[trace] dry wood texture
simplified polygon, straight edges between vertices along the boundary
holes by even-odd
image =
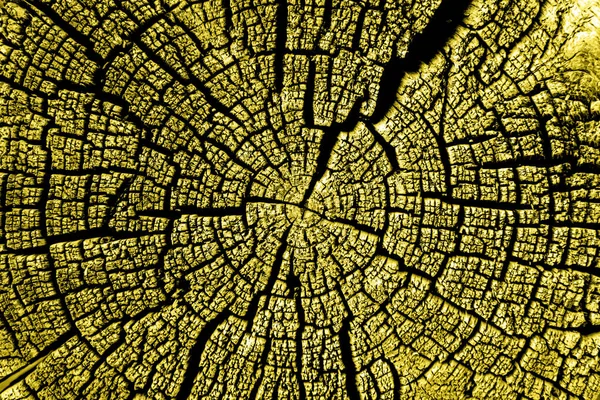
[[[25,0],[0,2],[0,399],[596,399],[600,390],[600,55],[598,1],[528,0]]]

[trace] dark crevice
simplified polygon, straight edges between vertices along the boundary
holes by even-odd
[[[398,371],[395,366],[391,361],[386,358],[383,358],[383,361],[388,367],[392,376],[393,388],[392,387],[393,393],[393,400],[400,400],[400,392],[401,386],[400,379]]]
[[[219,325],[226,321],[231,314],[227,309],[218,314],[215,318],[211,320],[205,325],[197,338],[195,343],[190,350],[188,361],[185,371],[184,378],[179,391],[176,397],[176,400],[184,400],[189,398],[192,390],[194,381],[199,371],[199,364],[203,353],[207,343],[210,338],[216,330]]]
[[[38,10],[46,16],[57,26],[66,33],[68,37],[72,39],[84,48],[84,54],[92,61],[99,65],[102,65],[102,58],[95,50],[93,44],[88,37],[76,29],[66,21],[53,9],[51,7],[36,0],[30,0],[26,1],[19,1],[18,3],[23,7],[27,9],[30,13],[34,13],[32,7]],[[38,15],[39,19],[44,19],[39,14]]]
[[[322,178],[326,171],[328,162],[340,132],[339,130],[331,129],[325,129],[320,142],[319,151],[316,162],[317,164],[316,168],[308,187],[305,192],[303,200],[301,204],[305,206],[309,198],[312,193],[317,182]]]
[[[265,374],[269,352],[271,351],[272,341],[268,336],[265,341],[265,343],[258,365],[256,362],[254,365],[254,374],[260,365],[261,369],[260,374],[253,386],[253,388],[250,394],[249,399],[257,399],[257,394],[262,384]],[[271,319],[267,328],[267,335],[269,334],[272,328],[272,319]]]
[[[107,356],[114,353],[119,347],[126,343],[126,335],[124,330],[120,328],[119,333],[119,339],[112,344],[101,354],[94,347],[94,352],[98,357],[95,363],[90,369],[90,371],[93,371],[87,379],[79,388],[77,391],[77,398],[86,398],[86,391],[90,385],[94,382],[95,373],[106,361]],[[121,321],[123,325],[125,324],[124,321]]]
[[[130,13],[127,13],[129,17],[139,25],[134,29],[123,42],[123,43],[110,49],[104,58],[102,63],[98,64],[103,67],[99,69],[95,72],[94,80],[96,82],[102,82],[106,73],[105,67],[113,65],[112,64],[120,54],[126,54],[136,42],[139,39],[159,22],[163,20],[175,7],[170,7],[165,12],[152,17],[142,23]]]
[[[110,223],[115,216],[118,210],[118,207],[121,201],[125,200],[127,196],[130,192],[130,187],[136,177],[132,176],[124,179],[118,187],[115,195],[113,195],[108,199],[107,204],[108,211],[104,217],[101,226],[106,229],[110,229]]]
[[[252,166],[237,157],[234,151],[226,145],[210,137],[205,136],[201,138],[204,142],[209,144],[213,146],[226,154],[232,161],[246,170],[252,173],[256,173]],[[206,148],[205,144],[202,148]],[[188,127],[192,130],[194,128]]]
[[[360,48],[360,41],[363,29],[366,13],[368,9],[367,5],[363,7],[356,22],[356,26],[352,42],[352,49],[355,50],[359,50]]]
[[[280,398],[279,393],[279,389],[281,385],[281,381],[282,379],[280,376],[275,383],[273,391],[273,399],[278,399]]]
[[[75,336],[76,332],[73,330],[69,330],[56,338],[52,343],[42,350],[34,357],[30,359],[26,365],[6,376],[0,382],[0,393],[19,382],[31,373],[48,355],[62,346],[71,338]]]
[[[319,153],[316,160],[317,166],[305,194],[301,205],[304,206],[312,193],[316,184],[324,175],[326,171],[328,163],[340,133],[353,130],[360,118],[360,109],[364,98],[358,98],[349,113],[345,121],[341,123],[332,123],[329,127],[321,126],[312,126],[320,129],[324,132],[320,142]]]
[[[348,317],[342,321],[342,327],[339,332],[339,336],[342,361],[345,367],[346,386],[348,397],[352,400],[360,400],[361,398],[356,382],[357,372],[352,353],[352,348],[349,333],[351,328],[350,325],[352,317]]]
[[[368,225],[363,224],[359,222],[351,220],[345,218],[341,218],[337,217],[331,218],[313,211],[316,214],[320,216],[324,219],[328,221],[337,223],[349,226],[359,231],[375,235],[381,234],[382,233],[381,229],[376,228]]]
[[[306,325],[305,313],[302,305],[301,282],[298,276],[293,271],[293,265],[291,265],[289,274],[286,281],[288,288],[293,295],[295,302],[296,310],[298,318],[298,328],[295,335],[296,351],[296,369],[295,373],[298,384],[299,399],[303,400],[307,398],[305,385],[302,376],[303,363],[302,358],[303,349],[302,338]]]
[[[175,219],[179,218],[183,215],[193,215],[207,217],[218,217],[236,215],[242,215],[244,211],[243,207],[230,207],[216,208],[218,207],[210,208],[204,208],[193,206],[181,206],[173,210],[146,210],[137,212],[136,215],[141,216]]]
[[[140,230],[131,232],[118,230],[108,227],[98,227],[83,231],[79,231],[47,237],[45,244],[38,246],[16,249],[10,249],[5,253],[17,255],[27,255],[48,253],[51,246],[58,243],[73,242],[75,241],[109,237],[117,240],[124,239],[138,238],[143,236],[164,234],[164,232],[156,231],[144,231]]]
[[[290,271],[287,277],[286,278],[286,284],[290,293],[290,294],[293,298],[297,299],[296,292],[300,289],[302,284],[298,276],[293,271],[293,260],[291,257],[290,263],[291,263],[290,267]]]
[[[369,121],[380,121],[396,100],[397,92],[403,77],[406,73],[416,71],[422,63],[430,62],[444,47],[463,18],[466,10],[470,4],[470,0],[444,0],[432,17],[424,31],[414,37],[408,49],[407,56],[402,59],[396,57],[391,60],[384,69],[380,82],[380,88],[374,112],[369,118],[363,118]],[[334,123],[328,127],[320,127],[324,132],[320,145],[316,170],[303,198],[302,205],[306,204],[316,184],[325,173],[330,156],[341,131],[351,131],[361,118],[360,110],[364,97],[357,99],[344,123]],[[384,149],[390,160],[395,159],[395,151],[390,154],[391,145],[384,142]],[[446,168],[447,160],[441,159]],[[449,176],[445,179],[449,182]]]
[[[406,72],[406,66],[403,59],[393,57],[385,67],[381,76],[378,94],[376,104],[373,113],[369,118],[373,121],[379,121],[386,115],[397,98],[397,92],[401,82]]]
[[[491,209],[510,211],[514,211],[531,209],[531,205],[520,204],[516,201],[512,202],[504,201],[499,201],[480,199],[475,199],[452,197],[444,193],[435,193],[427,193],[422,196],[425,199],[438,199],[445,203],[467,207],[473,207]],[[394,207],[389,207],[388,210],[394,210]]]
[[[306,84],[306,89],[304,99],[303,115],[305,126],[314,126],[314,100],[315,88],[316,66],[316,61],[313,59],[309,60],[309,65],[308,76]]]
[[[276,34],[274,70],[275,70],[275,89],[277,92],[281,92],[283,88],[284,80],[285,58],[285,54],[287,38],[288,13],[287,2],[286,0],[279,0],[277,8],[276,21],[277,32]]]
[[[452,65],[449,59],[447,61],[447,65],[444,72],[443,88],[444,87],[443,93],[442,106],[439,119],[438,130],[438,134],[434,135],[438,145],[439,153],[444,170],[444,180],[446,193],[450,194],[452,191],[452,183],[451,176],[452,172],[449,154],[448,152],[447,145],[444,138],[445,128],[445,120],[448,104],[448,93],[449,87],[448,83],[450,71]]]
[[[247,311],[243,318],[244,320],[248,321],[245,332],[250,333],[260,305],[260,301],[263,296],[267,296],[267,304],[264,306],[269,307],[268,302],[272,291],[280,272],[283,261],[283,257],[287,248],[287,240],[291,227],[286,230],[282,236],[280,245],[277,251],[269,277],[268,281],[264,288],[255,295],[251,301]],[[262,352],[259,364],[262,367],[259,376],[254,384],[249,398],[253,399],[257,398],[257,393],[261,386],[264,376],[267,363],[268,355],[271,350],[271,339],[266,337],[265,342],[265,346]],[[272,329],[272,320],[270,320],[267,330],[267,336]],[[257,366],[255,363],[255,374]]]
[[[300,290],[297,290],[295,295],[296,301],[296,306],[298,315],[299,323],[299,327],[296,333],[296,378],[298,383],[299,397],[301,400],[307,398],[306,390],[302,376],[303,363],[302,358],[303,347],[302,344],[302,336],[306,325],[304,311],[302,307],[301,302]]]
[[[323,219],[330,222],[333,222],[349,226],[362,232],[376,235],[382,232],[382,229],[372,227],[372,226],[363,224],[359,222],[339,217],[330,217],[318,211],[306,206],[300,206],[305,210],[309,211]],[[296,204],[276,199],[265,198],[254,196],[249,196],[244,199],[246,204],[250,203],[261,204],[276,204],[287,205],[295,207],[300,207]],[[288,281],[288,286],[291,284]]]
[[[332,0],[325,0],[324,5],[322,30],[327,31],[330,29],[333,9],[332,4]]]
[[[230,310],[225,309],[205,325],[190,351],[190,355],[181,387],[176,399],[181,400],[188,399],[191,393],[194,381],[199,371],[199,364],[208,341],[219,325],[223,323],[228,317],[233,315]],[[252,330],[252,322],[256,315],[261,297],[271,292],[279,273],[285,251],[287,246],[287,237],[291,228],[288,228],[282,236],[281,244],[277,252],[273,266],[267,283],[264,289],[255,294],[243,319],[250,322],[247,326],[247,331]]]
[[[357,369],[353,357],[352,344],[350,338],[351,323],[354,317],[346,296],[339,281],[337,281],[334,289],[339,293],[344,308],[346,316],[342,321],[342,325],[338,333],[340,348],[341,358],[344,368],[347,394],[350,400],[357,400],[361,399],[357,384]]]
[[[397,157],[396,151],[393,145],[386,141],[380,133],[376,129],[371,122],[365,120],[365,125],[371,133],[376,141],[382,148],[392,168],[392,171],[399,171],[400,169],[399,163]]]
[[[252,299],[248,307],[248,310],[243,319],[250,322],[247,328],[248,333],[251,330],[253,321],[257,313],[261,297],[265,295],[269,296],[271,293],[281,269],[281,266],[283,262],[283,257],[287,248],[287,239],[292,226],[290,226],[285,231],[282,236],[280,245],[277,251],[270,273],[269,278],[264,288],[257,293]]]
[[[416,34],[410,44],[405,62],[408,71],[416,71],[422,63],[428,63],[440,52],[454,34],[458,26],[464,19],[466,10],[470,5],[472,0],[443,0],[429,21],[427,27],[420,33]]]
[[[223,11],[224,9],[225,25],[225,29],[228,33],[232,30],[233,26],[232,16],[231,1],[229,0],[222,0],[222,4],[221,4]]]
[[[427,26],[421,33],[417,33],[409,45],[406,57],[402,58],[393,57],[384,69],[380,82],[378,96],[375,109],[370,119],[374,121],[379,121],[385,116],[395,101],[400,84],[406,73],[415,72],[422,64],[430,62],[443,48],[454,34],[456,29],[465,16],[465,12],[471,3],[471,0],[443,0],[430,20]]]

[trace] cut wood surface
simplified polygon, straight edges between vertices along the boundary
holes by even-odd
[[[0,399],[599,399],[600,385],[600,2],[594,0],[33,0],[0,1]]]

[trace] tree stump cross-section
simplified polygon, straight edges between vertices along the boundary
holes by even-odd
[[[593,0],[0,0],[0,399],[598,399],[600,392],[600,2]]]

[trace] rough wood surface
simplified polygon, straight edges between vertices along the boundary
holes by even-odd
[[[600,79],[600,6],[596,0],[291,0],[1,0],[0,5],[0,399],[596,399],[600,391]]]

